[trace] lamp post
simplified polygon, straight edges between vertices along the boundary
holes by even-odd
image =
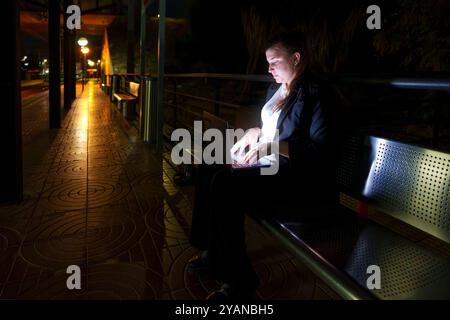
[[[84,56],[83,63],[83,70],[82,85],[82,89],[84,92],[84,78],[86,71],[86,55],[89,51],[89,48],[87,47],[82,47],[81,49],[81,53],[82,52]]]
[[[82,52],[84,56],[82,70],[82,89],[84,92],[84,64],[86,56],[86,55],[89,51],[90,50],[86,47],[88,43],[88,41],[86,38],[82,37],[78,39],[78,44],[81,48],[81,52]]]

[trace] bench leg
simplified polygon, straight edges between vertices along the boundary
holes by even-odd
[[[134,120],[135,116],[135,110],[134,112],[135,103],[131,101],[125,101],[123,106],[122,113],[122,114],[124,118],[131,121]]]
[[[131,121],[134,120],[135,114],[135,103],[134,101],[132,102],[127,103],[127,108],[126,113],[127,119]]]
[[[121,111],[124,118],[126,118],[127,114],[128,103],[129,102],[125,101],[122,107]]]

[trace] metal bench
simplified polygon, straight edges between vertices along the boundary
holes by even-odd
[[[135,111],[135,107],[139,98],[139,90],[140,84],[135,82],[130,81],[125,87],[126,92],[117,92],[112,95],[117,101],[117,105],[118,109],[122,112],[124,117],[128,119],[134,119]],[[121,103],[124,102],[124,105]]]
[[[251,213],[252,217],[277,238],[310,270],[341,298],[346,299],[450,299],[450,154],[376,137],[360,137],[354,136],[344,140],[337,172],[337,184],[339,188],[339,204],[306,210],[321,210],[326,218],[315,220],[302,218],[302,212],[293,212],[283,217],[268,217],[263,214]],[[380,289],[368,288],[368,279],[373,266],[379,267],[381,284]],[[278,211],[289,211],[289,207],[275,206]]]

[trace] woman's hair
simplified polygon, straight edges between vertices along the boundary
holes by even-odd
[[[293,80],[290,84],[288,88],[288,94],[285,98],[280,100],[274,107],[273,110],[276,111],[281,110],[285,104],[296,92],[294,89],[298,86],[302,79],[306,71],[307,65],[307,58],[306,51],[303,44],[302,39],[299,33],[295,32],[285,32],[276,35],[270,38],[266,43],[265,50],[276,47],[284,51],[289,55],[299,52],[301,56],[300,62],[296,67],[296,74]]]

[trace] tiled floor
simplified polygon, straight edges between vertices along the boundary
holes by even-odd
[[[91,82],[79,96],[64,119],[61,130],[47,130],[47,94],[24,106],[23,126],[24,130],[24,166],[25,200],[19,205],[0,205],[0,298],[7,299],[203,299],[217,284],[206,275],[194,276],[185,272],[186,261],[197,251],[188,243],[192,187],[178,188],[171,180],[174,170],[167,159],[167,154],[157,154],[139,140],[137,131],[125,123],[95,82]],[[249,221],[247,225],[249,253],[262,282],[257,294],[263,299],[326,298],[308,276],[289,255],[261,230]],[[70,264],[81,268],[81,290],[69,290],[65,284],[69,276],[65,271]]]

